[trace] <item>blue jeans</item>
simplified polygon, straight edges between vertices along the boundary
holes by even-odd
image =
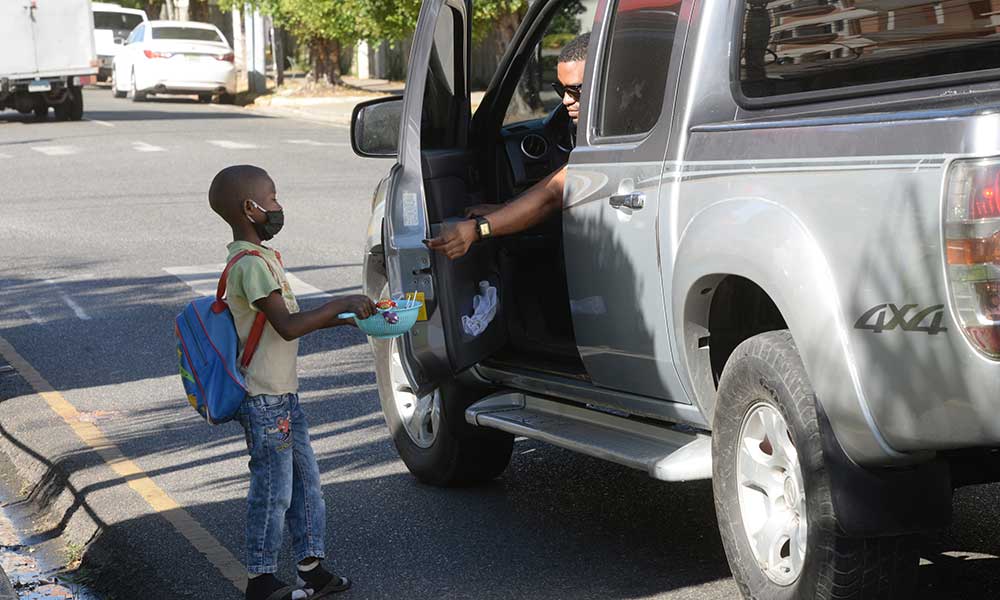
[[[250,457],[249,466],[251,477],[248,499],[246,536],[248,572],[252,574],[273,573],[277,571],[277,557],[281,546],[284,526],[286,520],[291,534],[296,563],[308,557],[324,558],[325,504],[320,483],[319,469],[310,442],[307,422],[296,393],[277,396],[263,395],[246,398],[237,417],[244,429]]]

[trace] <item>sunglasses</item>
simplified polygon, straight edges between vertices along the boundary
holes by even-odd
[[[553,82],[552,85],[553,88],[560,98],[564,98],[566,94],[569,94],[572,99],[579,101],[582,91],[582,84],[570,85],[566,86],[558,82]]]

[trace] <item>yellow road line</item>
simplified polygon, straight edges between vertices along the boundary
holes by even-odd
[[[79,412],[61,393],[53,388],[15,349],[10,343],[0,336],[0,353],[24,378],[39,396],[43,398],[52,410],[66,422],[83,442],[92,448],[114,472],[121,476],[128,486],[138,493],[155,512],[160,514],[203,555],[240,591],[244,590],[246,583],[246,571],[242,564],[186,511],[148,476],[93,424],[79,419]]]

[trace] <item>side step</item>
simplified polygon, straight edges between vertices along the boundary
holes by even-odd
[[[712,471],[710,435],[687,433],[638,421],[575,405],[561,403],[516,392],[506,392],[489,396],[466,409],[466,420],[471,424],[500,430],[534,439],[645,471],[654,478],[667,481],[685,481],[711,478]]]

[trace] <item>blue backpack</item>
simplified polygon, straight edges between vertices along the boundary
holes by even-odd
[[[224,299],[228,274],[232,266],[246,255],[254,255],[264,260],[259,252],[249,250],[240,252],[229,261],[221,275],[215,297],[203,297],[189,303],[176,318],[175,331],[182,383],[189,402],[210,424],[218,424],[234,419],[248,392],[243,372],[251,362],[266,323],[266,316],[259,312],[250,331],[242,359],[238,361],[239,339],[232,314]]]

